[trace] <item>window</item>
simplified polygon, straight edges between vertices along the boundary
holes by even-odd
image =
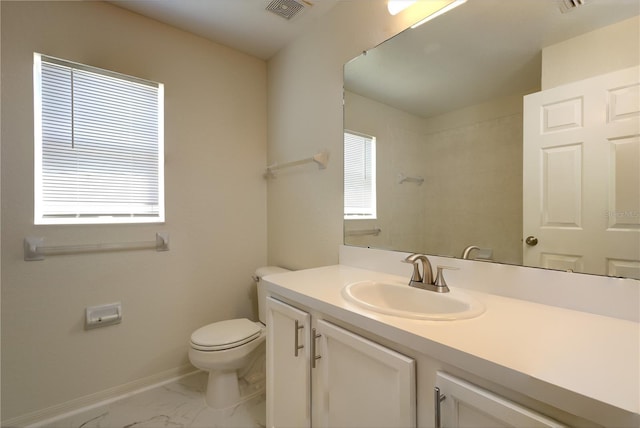
[[[375,138],[349,131],[344,132],[344,213],[345,219],[376,219],[376,171]]]
[[[35,218],[35,224],[134,223],[164,222],[163,84],[156,83],[34,53]]]

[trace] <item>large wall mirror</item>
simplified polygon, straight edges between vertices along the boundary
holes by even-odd
[[[351,211],[345,218],[345,245],[413,252],[622,277],[640,278],[640,71],[640,3],[636,0],[587,0],[581,3],[561,0],[471,0],[417,28],[409,29],[347,63],[344,68],[345,101],[344,118],[345,136],[363,137],[365,158],[375,149],[375,213]]]

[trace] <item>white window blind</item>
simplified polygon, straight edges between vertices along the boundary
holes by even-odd
[[[35,54],[34,68],[35,122],[35,224],[84,223],[164,222],[163,121],[163,85],[95,68]]]
[[[364,218],[376,218],[376,171],[375,138],[349,131],[344,133],[344,212],[345,218],[353,219]]]

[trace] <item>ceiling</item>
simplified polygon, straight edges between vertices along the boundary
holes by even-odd
[[[541,51],[544,47],[640,13],[640,0],[586,0],[585,4],[567,13],[561,13],[558,4],[573,0],[469,0],[465,4],[416,29],[408,30],[346,65],[345,87],[349,90],[423,117],[427,117],[502,96],[529,92],[540,85]],[[265,10],[272,0],[109,0],[110,3],[179,28],[256,57],[267,60],[289,43],[299,37],[341,0],[275,0],[284,2],[293,1],[306,5],[299,13],[289,20]]]
[[[269,59],[288,43],[301,35],[304,30],[312,25],[324,14],[337,4],[337,0],[296,0],[305,7],[289,20],[266,10],[272,0],[111,0],[110,3],[211,40],[218,43],[265,60]]]

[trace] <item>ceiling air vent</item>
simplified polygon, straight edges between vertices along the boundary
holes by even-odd
[[[302,11],[307,7],[314,5],[311,3],[303,0],[299,1],[293,0],[273,0],[267,5],[266,10],[271,12],[279,16],[288,20],[292,18]]]
[[[572,11],[578,7],[586,4],[588,0],[558,0],[558,4],[561,12],[566,13]]]

